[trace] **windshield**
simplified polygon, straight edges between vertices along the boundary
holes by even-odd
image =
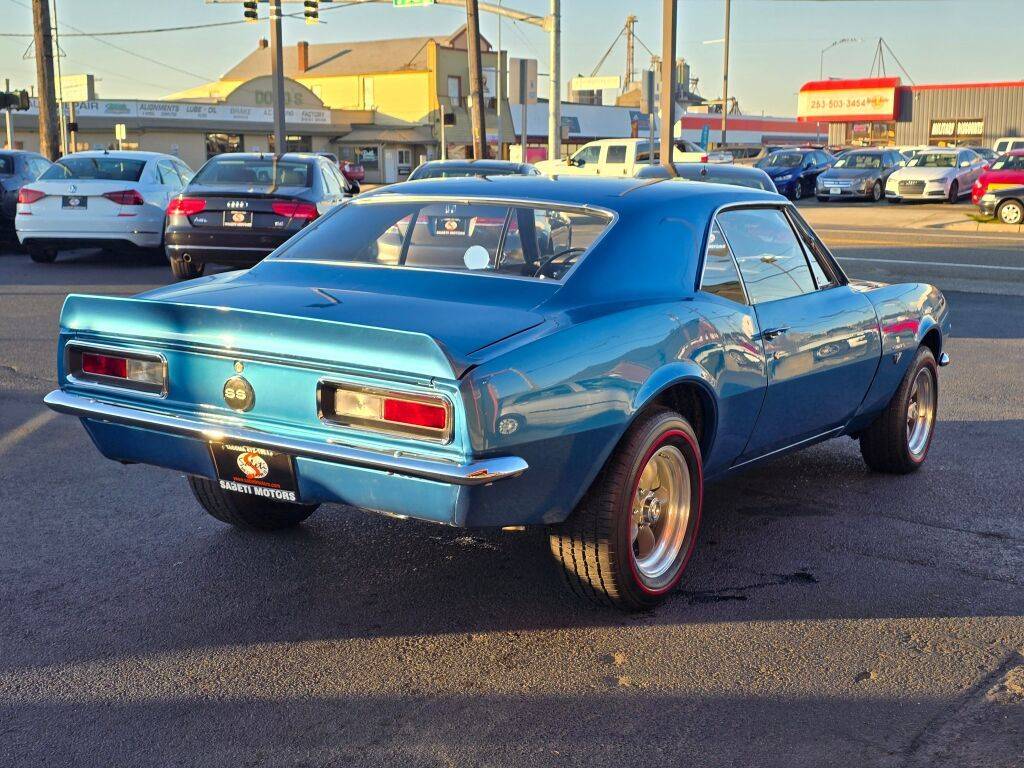
[[[1003,170],[1024,170],[1024,156],[1018,155],[1005,155],[998,158],[992,165],[992,170],[996,171]]]
[[[413,174],[411,180],[442,178],[449,178],[515,175],[516,171],[510,168],[482,168],[476,169],[471,166],[460,166],[450,167],[439,166],[423,168]]]
[[[777,152],[770,155],[758,163],[758,167],[788,168],[801,166],[803,159],[803,154],[795,152]]]
[[[40,176],[40,180],[66,180],[70,179],[91,180],[138,181],[145,166],[146,160],[102,156],[92,157],[81,157],[67,156],[54,163]]]
[[[952,168],[956,166],[956,155],[952,153],[926,153],[922,152],[917,154],[909,161],[908,166],[913,167]]]
[[[193,182],[203,184],[232,184],[272,186],[310,187],[311,183],[310,165],[304,162],[281,160],[269,157],[265,159],[247,158],[213,158],[195,175]]]
[[[856,170],[867,169],[878,169],[882,167],[882,158],[879,154],[854,152],[843,155],[834,165],[835,168],[844,168]]]
[[[275,258],[300,259],[401,268],[417,268],[505,275],[541,279],[560,279],[606,228],[611,220],[606,214],[585,211],[474,202],[375,201],[371,198],[345,205],[287,245]]]

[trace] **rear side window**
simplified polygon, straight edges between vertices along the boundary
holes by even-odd
[[[607,157],[606,162],[612,164],[624,164],[626,161],[626,151],[627,149],[625,145],[610,145],[607,149]]]
[[[0,155],[0,174],[11,175],[14,173],[14,158],[8,155]]]
[[[372,197],[361,203],[358,198],[309,229],[305,235],[292,241],[275,259],[301,259],[402,268],[412,267],[450,271],[465,271],[541,279],[560,279],[610,224],[609,216],[591,211],[558,210],[541,207],[456,201],[447,202],[399,201],[373,202]]]
[[[816,286],[800,243],[782,211],[774,208],[728,210],[720,214],[718,220],[739,266],[751,302],[757,304],[791,297],[815,291]]]
[[[107,156],[87,157],[79,157],[67,156],[50,166],[41,176],[40,180],[68,180],[72,179],[89,180],[108,180],[138,182],[146,164],[145,160],[120,158]]]
[[[262,159],[225,157],[212,159],[195,175],[194,182],[204,184],[244,184],[262,186],[288,186],[307,187],[311,186],[310,164],[303,162],[280,160],[273,158]]]
[[[746,297],[733,256],[720,228],[716,221],[710,230],[701,283],[701,290],[742,304],[746,304]]]

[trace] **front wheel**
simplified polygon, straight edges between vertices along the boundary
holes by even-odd
[[[997,216],[1002,223],[1013,225],[1020,225],[1024,219],[1024,207],[1020,202],[1013,200],[1004,202],[1000,205],[997,211]]]
[[[57,256],[57,250],[53,248],[47,248],[39,246],[28,246],[28,252],[31,260],[36,263],[50,263],[54,262]]]
[[[861,453],[866,463],[872,470],[894,474],[906,474],[916,470],[924,463],[932,441],[937,412],[938,392],[937,367],[934,355],[928,347],[922,346],[918,350],[900,386],[885,410],[860,436]]]
[[[802,183],[799,179],[794,185],[793,196],[793,200],[798,200],[802,199],[803,195],[803,187]]]
[[[629,611],[650,609],[661,603],[680,582],[695,546],[701,515],[703,485],[701,452],[692,426],[676,412],[660,408],[649,411],[630,428],[582,501],[566,521],[551,527],[549,535],[551,549],[574,593],[592,602]]]
[[[871,196],[872,201],[876,203],[880,201],[883,195],[883,191],[881,183],[879,181],[875,181],[872,187]]]
[[[960,195],[958,181],[953,181],[950,186],[948,193],[947,200],[948,203],[953,204],[957,203]]]
[[[242,529],[265,531],[271,531],[294,527],[306,520],[319,506],[315,504],[307,505],[276,501],[248,496],[221,489],[218,483],[203,477],[188,476],[189,485],[197,501],[215,519]]]

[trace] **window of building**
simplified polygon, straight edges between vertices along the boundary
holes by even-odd
[[[242,136],[238,134],[216,133],[208,133],[206,136],[206,151],[207,159],[219,154],[231,152],[244,152],[244,142]]]
[[[374,82],[373,78],[365,77],[363,80],[363,109],[371,109],[375,107],[374,90]]]
[[[728,210],[719,215],[718,220],[737,262],[751,302],[756,304],[788,298],[817,290],[803,251],[792,228],[781,210],[772,208]]]
[[[462,84],[461,77],[450,75],[447,78],[447,94],[450,106],[456,107],[461,106],[462,94]]]
[[[855,146],[886,146],[894,144],[896,135],[895,122],[890,121],[886,122],[855,122],[847,125],[847,136],[846,143]]]
[[[412,150],[408,148],[400,148],[397,152],[398,170],[402,173],[407,173],[411,170],[412,160]]]
[[[701,290],[740,303],[746,304],[746,298],[732,254],[719,226],[716,221],[710,230],[701,283]]]
[[[310,135],[286,135],[286,147],[285,152],[310,152],[312,149],[312,140]],[[268,142],[268,151],[273,154],[276,151],[275,146],[275,138],[273,134],[269,134],[267,138]]]
[[[379,167],[379,149],[377,145],[369,146],[359,147],[357,151],[357,162],[363,166],[365,171],[376,171]]]

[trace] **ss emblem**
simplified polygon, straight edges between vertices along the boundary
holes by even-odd
[[[255,399],[254,390],[248,381],[242,376],[234,376],[225,382],[222,392],[225,403],[234,410],[241,412],[249,411],[254,405]]]

